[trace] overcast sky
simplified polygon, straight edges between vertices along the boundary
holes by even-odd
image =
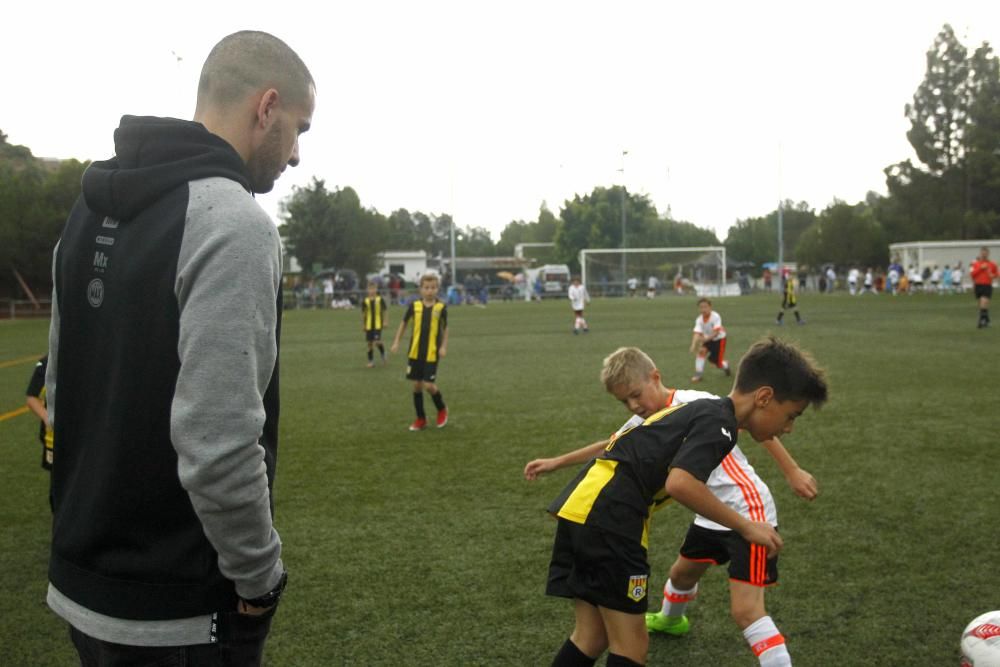
[[[485,226],[495,238],[511,219],[534,220],[543,200],[557,214],[565,198],[619,182],[650,197],[660,212],[715,230],[722,240],[735,220],[767,214],[781,197],[805,201],[819,211],[836,198],[854,203],[870,190],[885,193],[883,168],[911,156],[903,109],[924,77],[926,52],[944,23],[950,23],[970,50],[985,40],[1000,47],[1000,2],[983,0],[827,2],[551,2],[544,0],[285,3],[186,1],[153,4],[130,2],[53,3],[42,0],[6,6],[0,52],[0,130],[38,156],[102,160],[113,153],[112,133],[123,113],[191,118],[200,65],[218,38],[240,29],[262,29],[283,38],[303,57],[317,81],[318,99],[312,130],[300,140],[301,165],[285,172],[274,191],[259,200],[275,216],[278,201],[316,176],[332,187],[354,186],[364,205],[387,214],[398,208],[454,215],[458,226]]]

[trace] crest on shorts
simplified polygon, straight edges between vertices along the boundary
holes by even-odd
[[[648,580],[648,575],[644,574],[642,575],[634,575],[630,577],[628,587],[628,597],[634,601],[637,602],[641,600],[646,596]]]

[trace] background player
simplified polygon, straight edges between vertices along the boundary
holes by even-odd
[[[40,419],[39,436],[42,448],[41,466],[47,470],[51,470],[53,459],[53,432],[48,420],[48,415],[45,394],[45,378],[48,360],[48,355],[44,355],[36,364],[26,391],[26,406]]]
[[[437,274],[429,273],[421,277],[419,286],[421,298],[410,303],[398,328],[390,350],[393,354],[397,351],[400,339],[408,322],[413,320],[413,329],[407,364],[407,379],[413,380],[413,401],[417,419],[408,428],[412,431],[423,430],[427,425],[423,402],[423,389],[428,391],[437,409],[436,424],[438,428],[444,427],[448,420],[448,412],[441,393],[435,382],[438,361],[446,355],[448,338],[446,305],[437,299],[439,280]]]
[[[373,348],[377,345],[381,356],[381,360],[384,365],[386,361],[385,349],[382,340],[382,334],[383,328],[388,326],[387,305],[384,299],[378,292],[378,286],[373,280],[367,284],[367,294],[362,303],[363,327],[367,344],[367,366],[370,368],[374,366],[373,357]]]
[[[587,322],[583,315],[585,304],[590,302],[589,294],[586,289],[581,283],[580,278],[574,276],[567,293],[575,316],[573,333],[575,335],[579,334],[581,330],[585,333],[589,333],[589,327]]]
[[[792,309],[798,325],[806,323],[801,317],[797,307],[797,300],[795,288],[795,282],[786,271],[782,273],[782,292],[783,298],[781,308],[776,318],[776,322],[779,326],[783,324],[783,319],[786,309]]]
[[[695,367],[695,373],[690,382],[701,382],[703,374],[706,358],[722,370],[726,376],[730,375],[729,363],[725,360],[726,332],[722,325],[721,316],[713,310],[711,300],[702,297],[698,302],[699,315],[696,319],[689,351],[696,354]]]

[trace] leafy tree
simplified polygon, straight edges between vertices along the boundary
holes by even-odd
[[[735,261],[748,262],[758,266],[765,263],[777,261],[778,251],[777,225],[778,211],[776,209],[765,216],[740,220],[729,230],[725,243],[727,255]],[[800,236],[815,224],[817,217],[807,202],[794,203],[787,199],[782,205],[782,234],[786,261],[799,261],[796,250]]]
[[[482,227],[473,227],[469,226],[456,231],[456,255],[462,257],[486,257],[494,255],[496,250],[489,231]]]
[[[495,247],[495,253],[499,256],[514,256],[516,245],[524,243],[553,243],[560,220],[548,209],[544,201],[540,207],[537,220],[533,222],[518,220],[510,222],[501,233],[500,238]],[[554,250],[548,248],[533,248],[526,256],[534,258],[543,263],[555,260]]]
[[[658,220],[656,209],[646,195],[630,194],[621,185],[609,188],[597,187],[587,196],[576,195],[572,201],[567,201],[560,213],[561,224],[557,228],[555,239],[557,257],[575,270],[579,269],[578,252],[584,248],[622,248],[622,206],[624,197],[626,238],[628,247],[639,247],[647,229]]]
[[[960,163],[963,153],[962,139],[967,116],[968,103],[965,93],[965,86],[968,75],[967,50],[957,39],[951,26],[946,24],[935,39],[932,47],[927,53],[927,68],[925,77],[915,93],[912,104],[906,104],[906,115],[912,126],[906,135],[919,159],[933,175],[941,175]]]
[[[44,298],[51,290],[51,256],[66,219],[80,191],[80,181],[87,164],[74,160],[62,161],[53,166],[37,160],[28,148],[7,143],[6,136],[0,131],[0,294],[15,298],[26,297],[15,277],[14,270],[25,280],[37,297]]]
[[[968,125],[964,138],[967,152],[968,190],[968,204],[973,213],[965,222],[966,231],[971,238],[1000,236],[1000,60],[995,56],[989,44],[985,43],[976,50],[970,60],[970,73]]]
[[[388,225],[384,217],[372,210],[362,209],[357,193],[350,187],[328,191],[323,180],[315,179],[308,187],[294,189],[292,195],[283,203],[282,212],[284,224],[280,227],[289,251],[307,271],[316,266],[354,269],[361,276],[374,270],[376,255],[383,250]]]
[[[1000,234],[1000,108],[1000,66],[987,42],[970,56],[949,25],[944,25],[927,54],[927,71],[910,104],[906,105],[906,115],[912,125],[906,136],[915,150],[919,165],[909,160],[890,166],[885,170],[890,198],[876,209],[890,241],[972,238]]]
[[[885,265],[887,258],[887,244],[885,234],[881,226],[876,220],[872,208],[865,202],[852,205],[836,200],[818,216],[817,222],[806,230],[799,239],[796,246],[797,261],[812,266],[817,266],[829,262],[842,266],[855,265],[861,267]]]
[[[417,241],[415,222],[407,209],[398,209],[390,214],[387,219],[387,234],[385,242],[386,250],[400,250],[415,249],[423,245]]]

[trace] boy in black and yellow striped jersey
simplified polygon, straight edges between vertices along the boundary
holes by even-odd
[[[367,366],[370,368],[374,366],[373,356],[374,346],[378,347],[383,365],[386,361],[385,348],[382,341],[382,332],[384,327],[388,326],[387,304],[384,298],[378,293],[378,285],[374,282],[369,282],[367,286],[367,295],[362,302],[363,327],[367,344]]]
[[[752,346],[741,362],[733,389],[726,398],[694,400],[690,403],[667,407],[647,417],[641,425],[615,434],[600,455],[585,466],[547,509],[558,521],[546,594],[573,599],[576,625],[553,662],[554,667],[589,666],[607,649],[609,667],[645,665],[649,638],[644,617],[648,604],[648,538],[651,513],[673,499],[704,517],[738,533],[745,541],[765,547],[770,556],[780,551],[783,542],[769,522],[747,519],[718,499],[704,482],[734,447],[739,429],[746,430],[758,443],[791,431],[795,420],[811,404],[820,406],[828,397],[825,376],[808,355],[778,338],[765,338]]]
[[[412,431],[423,430],[428,425],[423,403],[423,389],[428,391],[437,409],[436,424],[438,428],[444,427],[448,420],[448,411],[436,382],[436,371],[439,360],[446,355],[448,337],[446,305],[437,299],[440,282],[437,274],[429,273],[422,276],[420,282],[420,299],[411,302],[397,330],[391,349],[393,353],[397,351],[402,334],[408,322],[413,319],[413,330],[408,356],[406,377],[413,381],[413,401],[417,419],[408,428]]]

